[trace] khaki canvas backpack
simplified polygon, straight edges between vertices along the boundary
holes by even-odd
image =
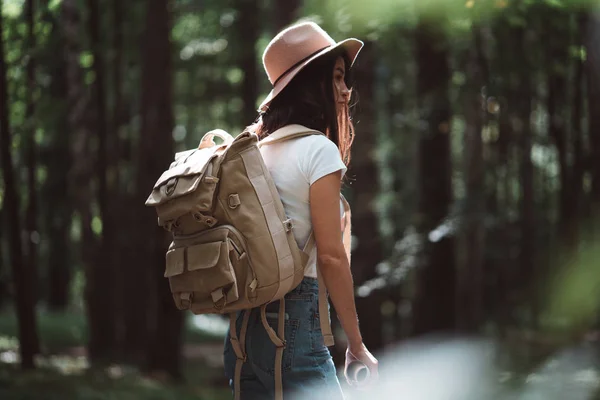
[[[235,326],[237,311],[260,307],[261,320],[270,338],[276,347],[275,374],[276,399],[282,399],[282,357],[285,346],[284,333],[285,311],[284,296],[302,281],[308,257],[315,245],[312,232],[304,249],[299,249],[293,234],[293,224],[286,216],[277,190],[258,147],[322,132],[297,128],[276,136],[270,136],[259,142],[256,134],[246,131],[234,138],[222,129],[208,132],[202,139],[197,149],[176,153],[174,161],[156,182],[146,204],[155,208],[160,226],[172,233],[172,242],[166,254],[165,276],[169,281],[175,304],[179,310],[189,310],[195,314],[229,314],[231,342],[237,358],[235,373],[235,399],[240,397],[239,384],[242,366],[246,359],[245,336],[250,313],[245,311],[239,338]],[[318,267],[320,322],[326,346],[334,345],[329,321],[327,295]],[[265,310],[266,304],[280,300],[277,333],[268,324]],[[215,145],[212,139],[216,136],[223,140],[223,144]]]

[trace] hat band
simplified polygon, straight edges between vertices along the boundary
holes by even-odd
[[[273,84],[274,87],[283,77],[284,77],[288,74],[294,69],[315,55],[324,50],[327,48],[331,47],[331,45],[328,45],[322,48],[321,48],[302,59],[293,65],[289,68],[277,78]]]

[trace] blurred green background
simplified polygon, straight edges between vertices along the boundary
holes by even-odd
[[[301,19],[320,23],[337,40],[356,36],[366,43],[354,67],[356,138],[345,193],[353,208],[353,269],[360,321],[367,347],[384,356],[393,346],[436,334],[486,338],[497,345],[493,358],[500,390],[497,398],[599,399],[600,211],[600,10],[598,1],[522,0],[3,0],[1,17],[0,82],[0,399],[231,399],[222,368],[222,344],[227,322],[219,317],[195,317],[175,310],[163,273],[167,236],[156,224],[155,211],[142,206],[155,181],[177,151],[195,147],[204,133],[218,127],[236,135],[256,118],[256,108],[271,89],[262,68],[261,54],[269,40],[281,29]],[[567,370],[548,380],[584,390],[585,395],[555,392],[537,398],[527,390],[573,349],[580,349],[592,359],[570,358]],[[331,349],[338,367],[343,361],[344,337],[333,315],[338,345]]]

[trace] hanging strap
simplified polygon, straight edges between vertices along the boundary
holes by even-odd
[[[234,392],[235,400],[240,400],[241,394],[240,389],[241,373],[243,365],[247,358],[245,343],[246,335],[250,314],[250,310],[243,310],[244,316],[243,314],[242,326],[239,340],[238,337],[236,327],[236,313],[230,313],[230,341],[237,358],[236,362],[234,380]]]
[[[266,317],[266,304],[260,307],[261,319],[263,325],[270,339],[276,347],[275,362],[274,373],[275,371],[275,400],[283,400],[282,368],[283,354],[286,345],[285,338],[285,299],[281,299],[280,302],[278,317],[278,331],[276,334],[269,324]]]

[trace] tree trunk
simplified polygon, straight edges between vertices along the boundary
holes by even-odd
[[[585,164],[583,122],[583,109],[584,93],[583,89],[584,81],[584,65],[583,60],[577,58],[575,66],[574,84],[575,88],[573,96],[573,113],[572,117],[573,129],[573,150],[574,156],[572,168],[570,186],[572,211],[568,229],[570,233],[569,238],[574,247],[579,241],[579,229],[582,217],[582,202],[584,187]],[[583,39],[583,33],[585,25],[585,13],[578,13],[575,17],[578,28],[575,33],[575,41],[578,46],[584,46]]]
[[[156,301],[150,302],[153,318],[150,325],[149,356],[147,367],[152,371],[163,371],[175,378],[181,378],[181,337],[183,322],[182,314],[174,305],[168,282],[164,277],[164,255],[168,245],[165,232],[156,225],[155,211],[149,208],[142,209],[145,200],[152,189],[155,180],[170,163],[173,156],[173,142],[171,132],[173,128],[172,95],[172,78],[169,0],[147,0],[148,5],[142,52],[142,86],[141,133],[136,206],[140,208],[139,232],[138,236],[142,239],[138,251],[139,273],[149,272],[151,292],[158,293]],[[141,291],[143,303],[147,305],[147,292]]]
[[[241,87],[241,96],[243,103],[240,126],[244,127],[252,123],[257,118],[257,101],[258,93],[257,64],[256,47],[253,45],[258,41],[259,33],[259,24],[256,15],[259,15],[259,5],[257,0],[238,0],[238,9],[240,16],[238,23],[238,45],[240,46],[239,59],[239,66],[244,74]]]
[[[590,199],[592,214],[595,221],[595,234],[600,236],[600,113],[596,112],[600,109],[600,51],[597,45],[600,40],[600,16],[599,12],[592,9],[587,16],[585,43],[587,54],[586,66],[587,86],[588,118],[590,141],[590,169],[592,180]]]
[[[111,1],[112,9],[112,49],[114,56],[111,61],[112,73],[112,85],[113,105],[111,121],[111,125],[107,132],[106,146],[108,150],[107,173],[111,178],[111,183],[108,187],[106,225],[103,229],[105,244],[111,251],[106,261],[112,265],[115,313],[115,340],[118,353],[116,359],[126,360],[127,350],[124,342],[127,323],[123,310],[119,305],[126,304],[130,297],[125,291],[125,272],[134,261],[126,256],[131,253],[127,250],[128,232],[122,229],[115,229],[119,224],[127,221],[127,208],[118,205],[126,204],[128,194],[121,184],[122,180],[120,175],[126,160],[122,159],[122,144],[119,133],[126,120],[126,109],[123,98],[123,49],[124,45],[123,28],[123,22],[126,18],[127,7],[123,7],[122,0],[115,0]]]
[[[100,216],[102,223],[102,231],[96,261],[89,269],[89,306],[93,310],[89,316],[95,320],[90,322],[95,329],[90,331],[89,355],[93,364],[111,360],[115,354],[116,339],[115,326],[117,308],[115,302],[115,293],[113,289],[115,270],[112,260],[113,250],[113,220],[108,209],[107,164],[108,153],[107,138],[105,79],[104,62],[100,32],[100,20],[98,0],[88,0],[89,16],[88,24],[92,50],[93,60],[92,70],[94,71],[95,79],[92,85],[92,98],[88,107],[90,126],[94,130],[90,133],[98,139],[98,153],[95,171],[98,179],[98,203]]]
[[[300,8],[302,4],[302,0],[287,0],[283,1],[279,0],[274,1],[275,21],[275,28],[276,32],[278,32],[294,22],[298,17]]]
[[[464,253],[462,267],[459,275],[458,300],[458,327],[462,332],[476,333],[483,323],[484,257],[485,231],[484,223],[485,215],[485,175],[482,134],[482,129],[486,122],[486,96],[482,89],[488,82],[487,63],[484,58],[481,30],[476,24],[473,28],[474,41],[469,51],[467,65],[467,73],[469,80],[467,86],[465,114],[466,124],[464,142],[464,169],[466,188],[466,195],[463,238]]]
[[[53,311],[62,311],[69,305],[69,290],[71,273],[70,269],[71,259],[70,231],[72,216],[71,203],[68,196],[63,195],[69,191],[67,175],[71,167],[70,144],[70,136],[66,105],[68,95],[67,91],[66,56],[64,38],[57,20],[48,8],[48,2],[44,0],[44,20],[51,25],[50,38],[45,56],[48,60],[45,64],[48,69],[47,73],[53,77],[49,88],[49,92],[52,98],[65,105],[65,109],[60,114],[52,128],[52,141],[44,161],[47,166],[48,175],[43,188],[44,193],[43,198],[51,212],[44,213],[45,224],[48,230],[49,247],[48,252],[48,297],[47,301],[49,309]]]
[[[530,122],[532,105],[531,105],[533,94],[531,78],[529,57],[527,53],[526,36],[525,28],[519,28],[514,30],[512,38],[516,44],[515,53],[515,59],[522,60],[518,71],[519,80],[514,92],[516,98],[510,103],[515,105],[512,111],[513,131],[518,138],[520,153],[519,179],[521,191],[520,214],[521,249],[520,250],[520,282],[524,282],[525,296],[522,300],[528,300],[532,307],[532,315],[534,319],[538,312],[538,306],[537,297],[534,293],[534,286],[536,273],[535,252],[535,210],[534,187],[534,168],[531,156],[532,149],[533,135]]]
[[[419,133],[418,172],[419,179],[418,228],[423,236],[424,244],[424,261],[417,274],[416,295],[413,311],[413,335],[419,335],[451,331],[455,330],[456,312],[455,308],[456,292],[456,268],[453,233],[446,231],[446,222],[453,199],[452,192],[452,173],[450,139],[450,129],[451,109],[448,90],[450,75],[446,39],[444,35],[444,17],[422,15],[416,27],[417,89],[419,100],[419,109],[421,122],[424,127]]]
[[[3,272],[5,267],[8,267],[9,263],[6,262],[4,255],[8,253],[5,249],[4,246],[5,241],[4,238],[7,225],[4,220],[4,208],[0,208],[0,310],[3,310],[7,302],[8,298],[8,273]]]
[[[376,277],[376,267],[382,259],[382,243],[380,235],[377,216],[375,212],[376,200],[379,191],[378,168],[375,158],[377,140],[375,98],[375,43],[367,42],[361,51],[361,55],[354,68],[357,91],[360,97],[360,106],[356,113],[358,122],[355,127],[356,134],[353,147],[351,166],[348,176],[354,183],[352,189],[352,240],[356,243],[353,247],[351,265],[355,282],[358,287],[368,280]],[[364,342],[370,350],[377,350],[383,347],[381,304],[381,294],[373,291],[368,297],[357,297],[356,301],[358,314],[360,320]]]
[[[62,0],[62,22],[65,38],[67,66],[67,85],[68,89],[69,129],[72,133],[73,137],[71,152],[73,161],[69,175],[69,190],[79,217],[81,228],[81,259],[86,278],[85,295],[90,336],[88,346],[92,359],[96,362],[96,356],[101,348],[103,328],[100,324],[102,320],[103,306],[95,292],[95,288],[98,282],[94,282],[98,259],[96,238],[92,229],[92,217],[91,208],[93,197],[90,183],[92,180],[94,163],[91,157],[90,146],[91,134],[86,119],[86,112],[89,106],[89,99],[86,94],[79,60],[80,52],[81,23],[77,0]],[[103,295],[109,296],[110,292]]]
[[[566,93],[567,93],[568,50],[570,44],[568,34],[564,28],[568,23],[568,16],[564,16],[562,11],[549,10],[546,16],[548,36],[555,38],[548,43],[547,62],[549,69],[547,80],[548,89],[547,106],[549,121],[549,137],[555,144],[558,156],[560,189],[559,196],[559,218],[558,233],[562,243],[568,247],[575,245],[572,228],[576,218],[573,201],[574,197],[569,159],[569,142],[567,132],[568,125],[566,111],[568,110]],[[562,21],[561,28],[556,27],[558,21]]]
[[[10,115],[8,103],[7,78],[7,69],[5,60],[3,31],[5,31],[3,17],[0,12],[0,159],[4,183],[4,207],[7,212],[9,253],[16,293],[16,312],[18,320],[19,347],[22,367],[26,369],[34,368],[34,356],[39,348],[39,343],[35,312],[33,284],[33,276],[30,264],[24,261],[23,257],[21,223],[20,219],[18,185],[15,179],[15,173],[11,154],[12,142],[9,119]]]
[[[26,120],[26,149],[25,161],[27,168],[28,201],[26,210],[25,223],[26,240],[25,261],[29,266],[31,273],[32,285],[34,292],[34,296],[33,300],[35,305],[39,297],[40,290],[37,277],[37,246],[39,243],[39,237],[37,222],[38,215],[37,206],[37,184],[36,180],[37,162],[37,149],[35,137],[36,128],[35,107],[35,97],[34,93],[36,89],[35,62],[35,53],[36,45],[34,29],[35,25],[34,17],[35,13],[34,0],[27,0],[25,11],[27,27],[27,44],[26,46],[28,54],[26,69],[27,79]]]

